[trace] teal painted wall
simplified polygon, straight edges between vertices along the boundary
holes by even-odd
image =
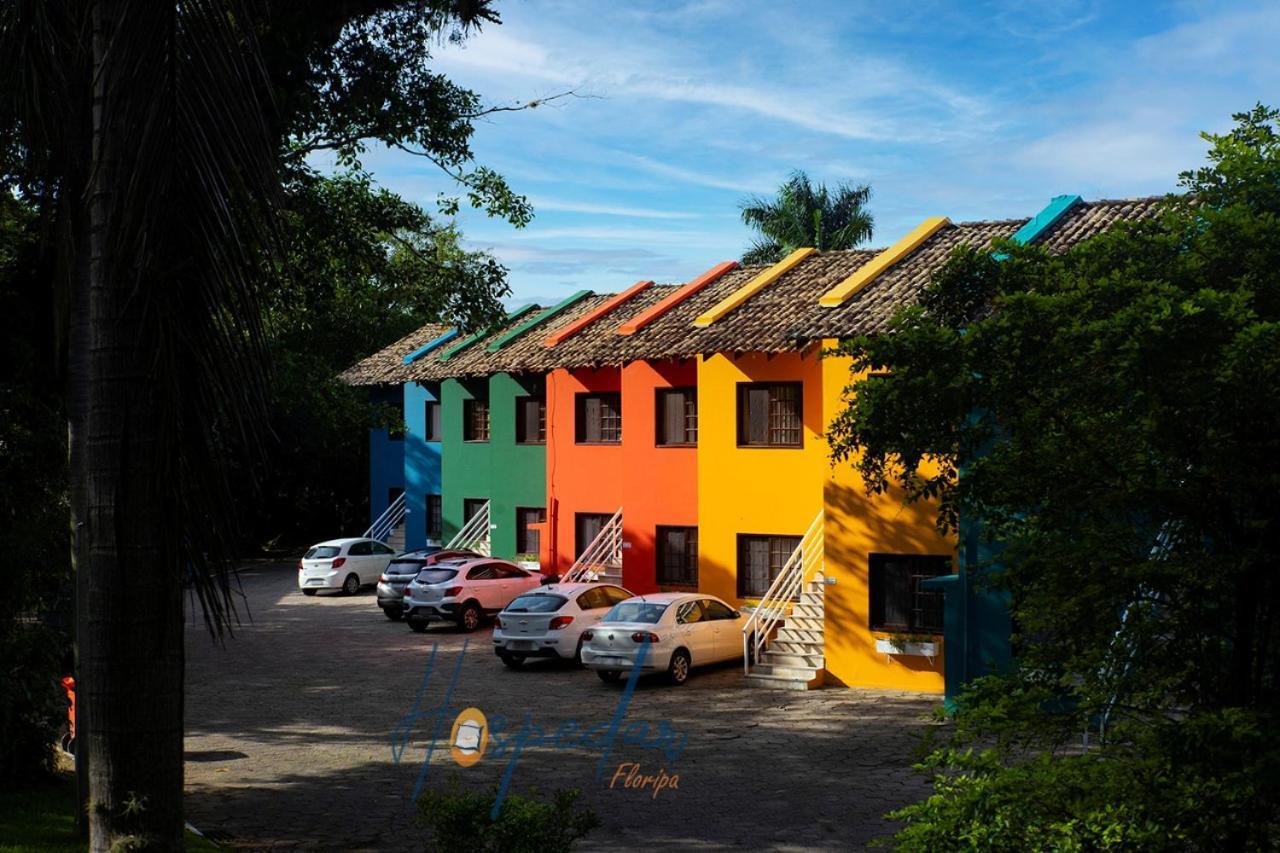
[[[427,543],[426,495],[442,493],[442,446],[440,441],[426,441],[426,402],[439,400],[439,385],[434,383],[420,384],[411,382],[404,385],[403,402],[406,433],[403,443],[403,480],[406,493],[405,550],[420,548]]]
[[[516,507],[544,507],[546,496],[546,445],[522,445],[515,442],[516,398],[526,396],[545,396],[545,380],[543,375],[517,376],[501,373],[487,379],[464,380],[448,379],[441,383],[443,450],[442,460],[444,540],[448,541],[464,524],[464,500],[474,498],[490,500],[492,554],[509,559],[516,555]],[[490,440],[486,442],[463,442],[463,404],[465,400],[486,395],[490,403]]]

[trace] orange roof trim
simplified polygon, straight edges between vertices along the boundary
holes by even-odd
[[[618,334],[624,336],[632,335],[674,307],[740,266],[737,261],[724,261],[687,283],[640,314],[621,325],[618,330]]]
[[[626,290],[613,297],[552,334],[544,341],[546,348],[552,348],[578,332],[601,317],[609,313],[638,294],[654,285],[654,281],[647,280],[638,282]]]

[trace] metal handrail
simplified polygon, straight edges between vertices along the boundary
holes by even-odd
[[[406,515],[406,494],[401,492],[363,534],[363,538],[371,538],[385,543],[390,537],[391,533],[400,525]]]
[[[469,519],[464,524],[450,541],[443,547],[447,550],[471,550],[486,556],[490,556],[490,501],[486,500],[479,510]]]
[[[619,508],[604,526],[566,573],[561,582],[595,582],[605,568],[616,567],[621,571],[622,555],[622,508]]]
[[[758,660],[768,644],[773,631],[786,616],[785,605],[798,598],[804,586],[824,563],[823,533],[824,529],[824,513],[820,510],[804,535],[743,627],[743,660],[744,674],[748,674],[752,660]]]

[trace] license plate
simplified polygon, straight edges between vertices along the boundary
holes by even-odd
[[[509,649],[517,651],[532,651],[537,647],[533,641],[512,641],[507,644]]]
[[[309,584],[316,585],[324,585],[324,578],[318,578],[316,579],[312,579],[308,581]]]

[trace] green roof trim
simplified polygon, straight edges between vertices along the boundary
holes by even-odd
[[[493,333],[495,327],[491,327],[482,331],[469,336],[443,352],[439,358],[439,362],[446,362],[473,344]],[[530,304],[508,314],[502,325],[506,325],[525,316],[534,311],[540,310],[542,306],[535,304]]]
[[[593,291],[584,289],[568,297],[559,303],[548,308],[539,315],[524,322],[500,336],[488,344],[487,348],[489,352],[496,352],[536,326],[562,313],[584,299],[593,295]]]

